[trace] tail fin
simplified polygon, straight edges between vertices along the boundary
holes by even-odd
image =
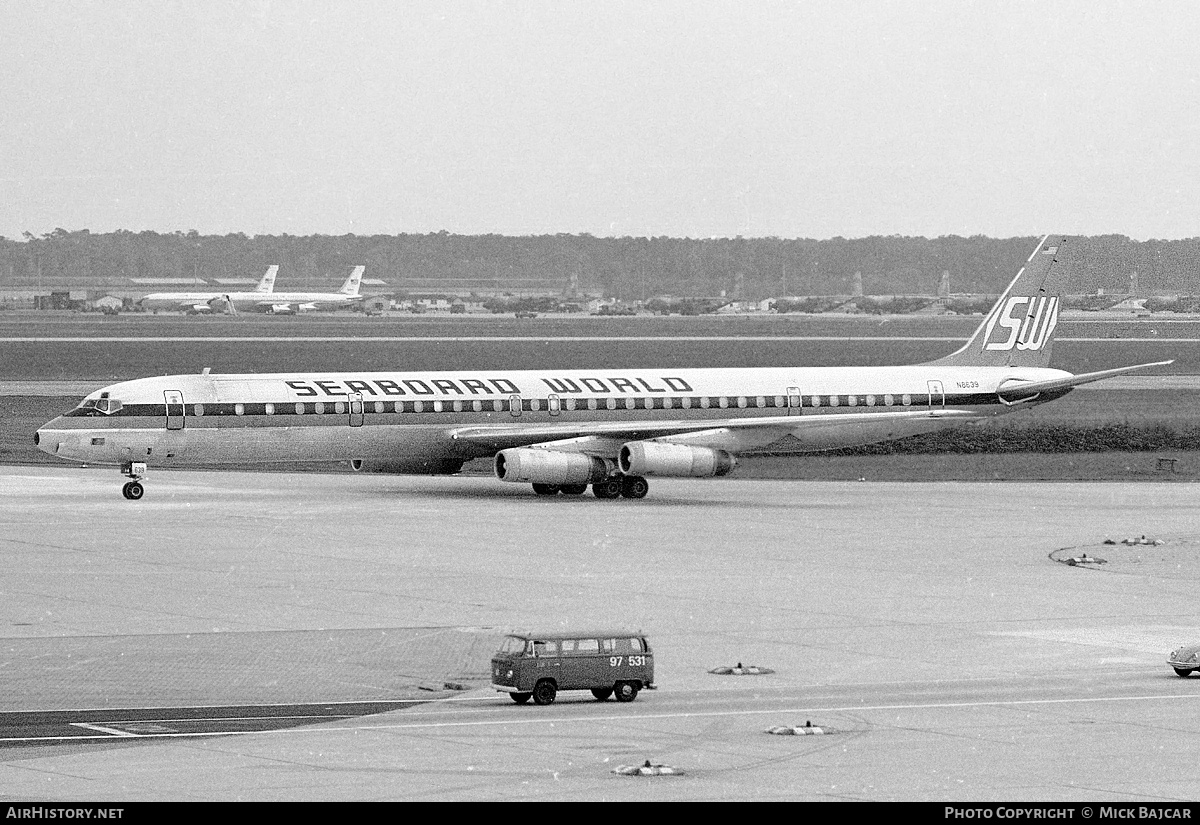
[[[344,284],[339,290],[339,293],[351,296],[358,296],[362,278],[365,268],[364,266],[356,266]]]
[[[1060,235],[1048,235],[1042,239],[1025,264],[965,345],[954,353],[931,363],[942,365],[1049,367],[1054,332],[1068,273],[1064,263],[1068,238]]]
[[[279,265],[272,265],[267,270],[263,277],[255,289],[256,293],[269,293],[273,292],[274,284]]]

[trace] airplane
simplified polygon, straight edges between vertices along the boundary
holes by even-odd
[[[965,345],[953,353],[931,362],[909,366],[619,369],[510,371],[199,374],[144,378],[113,384],[89,394],[76,408],[42,426],[34,439],[41,450],[64,459],[119,466],[128,480],[121,491],[128,500],[141,500],[146,468],[203,465],[251,466],[257,463],[348,461],[355,470],[417,474],[456,473],[467,460],[489,457],[499,481],[531,484],[535,494],[577,496],[591,488],[596,498],[640,499],[649,492],[647,477],[719,477],[732,472],[740,455],[792,435],[805,451],[818,451],[903,438],[984,420],[1058,399],[1079,385],[1171,362],[1165,361],[1078,374],[1048,367],[1067,272],[1063,256],[1070,243],[1065,236],[1045,236]]]
[[[351,274],[336,293],[301,292],[278,292],[266,297],[258,296],[258,300],[247,303],[243,308],[248,310],[278,314],[292,314],[317,310],[322,308],[333,309],[347,307],[361,300],[360,289],[365,266],[355,266]]]
[[[236,302],[258,301],[272,293],[279,265],[272,265],[267,270],[253,292],[218,292],[156,293],[147,295],[137,301],[138,305],[149,310],[179,310],[194,314],[217,312],[236,312]]]

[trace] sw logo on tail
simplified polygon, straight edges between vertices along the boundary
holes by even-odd
[[[1023,297],[1015,296],[1008,299],[1002,310],[991,317],[984,337],[986,350],[1007,351],[1015,346],[1021,350],[1039,350],[1048,343],[1057,324],[1059,301],[1058,296]],[[997,325],[1010,332],[1004,340],[993,340],[992,333]],[[1017,314],[1017,309],[1028,307],[1027,311]]]

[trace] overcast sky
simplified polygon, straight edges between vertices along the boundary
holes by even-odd
[[[1200,237],[1200,4],[1192,2],[697,2],[332,2],[0,1],[0,236],[68,229],[321,234],[422,232],[689,236],[1039,235],[1046,232],[1119,233],[1138,239]]]

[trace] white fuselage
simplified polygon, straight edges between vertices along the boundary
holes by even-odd
[[[588,452],[612,453],[623,443],[675,430],[672,440],[743,449],[759,447],[792,433],[804,450],[821,450],[894,439],[990,417],[1057,396],[1034,397],[1017,403],[1000,401],[996,389],[1007,380],[1044,381],[1071,375],[1057,369],[920,365],[897,367],[614,370],[224,375],[183,375],[140,379],[112,385],[90,395],[81,407],[46,424],[38,433],[40,448],[59,457],[92,463],[144,462],[151,466],[341,460],[426,461],[441,466],[489,455],[506,447],[553,443],[556,450],[571,450],[573,443],[586,443]],[[613,444],[602,443],[608,430]]]
[[[298,292],[278,292],[264,296],[260,296],[256,302],[248,306],[237,305],[238,310],[267,312],[280,311],[284,308],[288,311],[300,311],[320,309],[336,309],[350,306],[361,300],[361,296],[342,293]]]

